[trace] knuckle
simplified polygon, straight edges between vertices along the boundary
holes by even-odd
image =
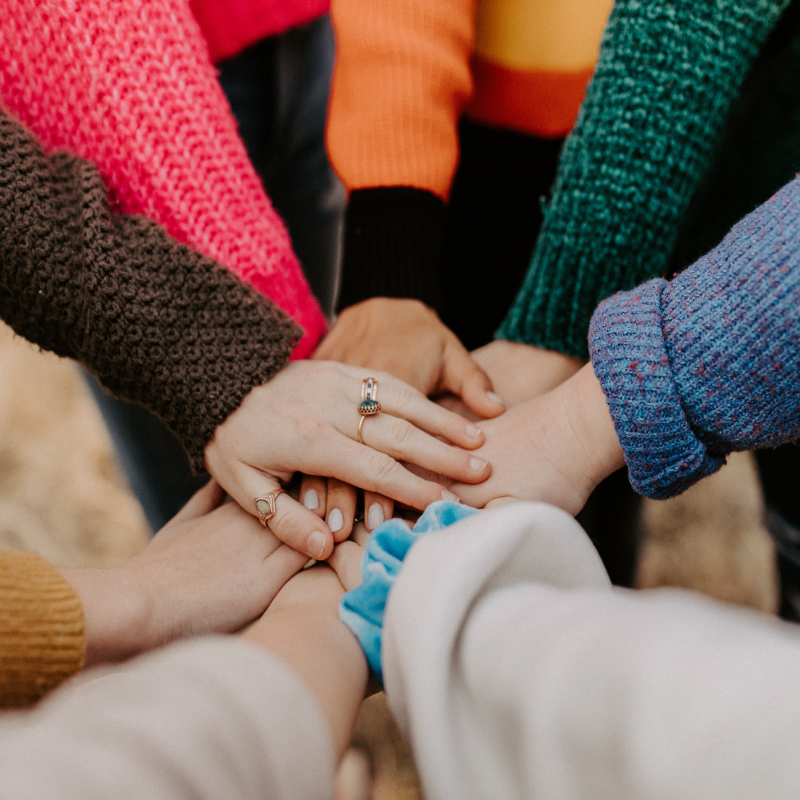
[[[391,423],[391,435],[392,439],[396,445],[401,447],[408,444],[410,440],[414,437],[416,430],[415,426],[405,419],[397,418]]]
[[[370,471],[376,483],[386,480],[392,476],[397,466],[395,460],[386,454],[380,452],[376,452],[371,456],[370,463]]]

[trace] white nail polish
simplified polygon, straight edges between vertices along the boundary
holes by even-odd
[[[338,508],[334,508],[330,513],[328,519],[328,525],[332,533],[336,533],[344,527],[344,523],[342,511]]]
[[[476,426],[472,424],[468,424],[466,429],[467,435],[473,438],[478,438],[481,434],[481,430]]]
[[[496,394],[492,391],[488,391],[487,396],[490,400],[501,405],[505,405],[504,401]]]
[[[306,492],[303,499],[303,504],[307,509],[311,510],[315,510],[319,508],[319,500],[318,493],[313,489]]]
[[[483,470],[486,466],[488,462],[482,459],[475,457],[470,458],[470,465],[473,470],[478,471]]]
[[[441,495],[443,500],[456,502],[459,503],[461,502],[460,498],[455,494],[443,488]]]
[[[313,558],[319,559],[323,554],[325,549],[326,539],[325,535],[319,531],[314,531],[309,537],[307,541],[307,553]]]
[[[372,531],[384,522],[385,518],[382,506],[378,503],[374,503],[369,507],[367,521],[369,530]]]

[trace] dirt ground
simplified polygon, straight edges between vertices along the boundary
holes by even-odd
[[[40,352],[0,325],[0,547],[36,552],[59,566],[110,566],[124,562],[144,546],[149,534],[139,505],[126,486],[98,411],[73,364]],[[727,467],[671,502],[646,502],[642,518],[643,544],[637,576],[638,587],[681,586],[770,612],[776,608],[777,594],[772,545],[761,524],[762,501],[753,459],[745,454],[731,458]],[[354,740],[355,750],[347,764],[348,775],[339,794],[340,800],[411,800],[421,795],[407,748],[392,723],[383,694],[365,701]],[[366,761],[371,762],[375,777],[371,794],[360,779]]]

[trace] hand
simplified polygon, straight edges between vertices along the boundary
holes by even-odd
[[[308,558],[287,547],[233,502],[221,505],[222,491],[213,481],[199,492],[151,541],[141,553],[119,568],[62,570],[64,576],[78,592],[84,608],[87,642],[86,665],[121,660],[178,638],[201,634],[235,632],[262,614],[282,586],[304,565]]]
[[[434,311],[415,299],[373,298],[344,310],[312,358],[331,360],[358,366],[383,370],[410,384],[427,396],[448,392],[460,397],[479,418],[493,417],[502,413],[505,407],[492,390],[492,382],[470,356],[459,340],[441,321]]]
[[[584,365],[583,361],[556,352],[542,349],[525,344],[498,339],[472,352],[472,358],[486,372],[499,395],[503,398],[509,408],[549,392],[571,377]]]
[[[497,419],[480,423],[486,434],[486,444],[476,452],[483,457],[492,459],[493,471],[491,478],[478,487],[454,484],[449,487],[465,502],[479,508],[513,500],[539,500],[558,506],[574,515],[582,508],[591,492],[600,481],[624,464],[624,458],[603,392],[589,363],[573,377],[542,397],[514,407]]]
[[[316,476],[327,476],[422,509],[435,500],[452,497],[439,484],[417,477],[399,464],[400,459],[466,483],[485,480],[491,472],[489,464],[460,448],[473,449],[481,444],[483,435],[473,424],[427,400],[423,395],[392,376],[331,362],[306,361],[287,364],[270,382],[251,390],[238,410],[219,426],[205,451],[207,468],[226,491],[253,514],[255,498],[275,491],[297,471]],[[283,493],[277,498],[275,515],[268,525],[280,540],[311,557],[324,560],[330,554],[335,540],[328,526],[317,514]],[[363,380],[371,376],[378,380],[381,413],[365,419],[362,445],[356,441],[359,419],[358,407]],[[435,437],[441,437],[458,446],[451,446]]]

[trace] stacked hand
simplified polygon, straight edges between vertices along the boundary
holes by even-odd
[[[297,471],[314,476],[328,476],[375,494],[380,494],[419,509],[441,498],[453,498],[440,484],[416,476],[398,462],[408,462],[463,483],[482,482],[492,473],[488,463],[468,453],[483,443],[483,433],[461,417],[436,405],[415,389],[388,374],[331,362],[308,361],[288,363],[270,382],[252,390],[239,408],[219,427],[205,452],[208,471],[241,506],[255,515],[254,499],[275,492]],[[321,516],[319,503],[316,512],[282,493],[275,500],[275,514],[267,524],[279,539],[308,556],[323,560],[333,551],[334,535]],[[379,382],[381,412],[364,420],[362,445],[357,441],[360,416],[358,411],[363,381],[371,376]],[[350,533],[341,528],[336,533],[339,541]]]

